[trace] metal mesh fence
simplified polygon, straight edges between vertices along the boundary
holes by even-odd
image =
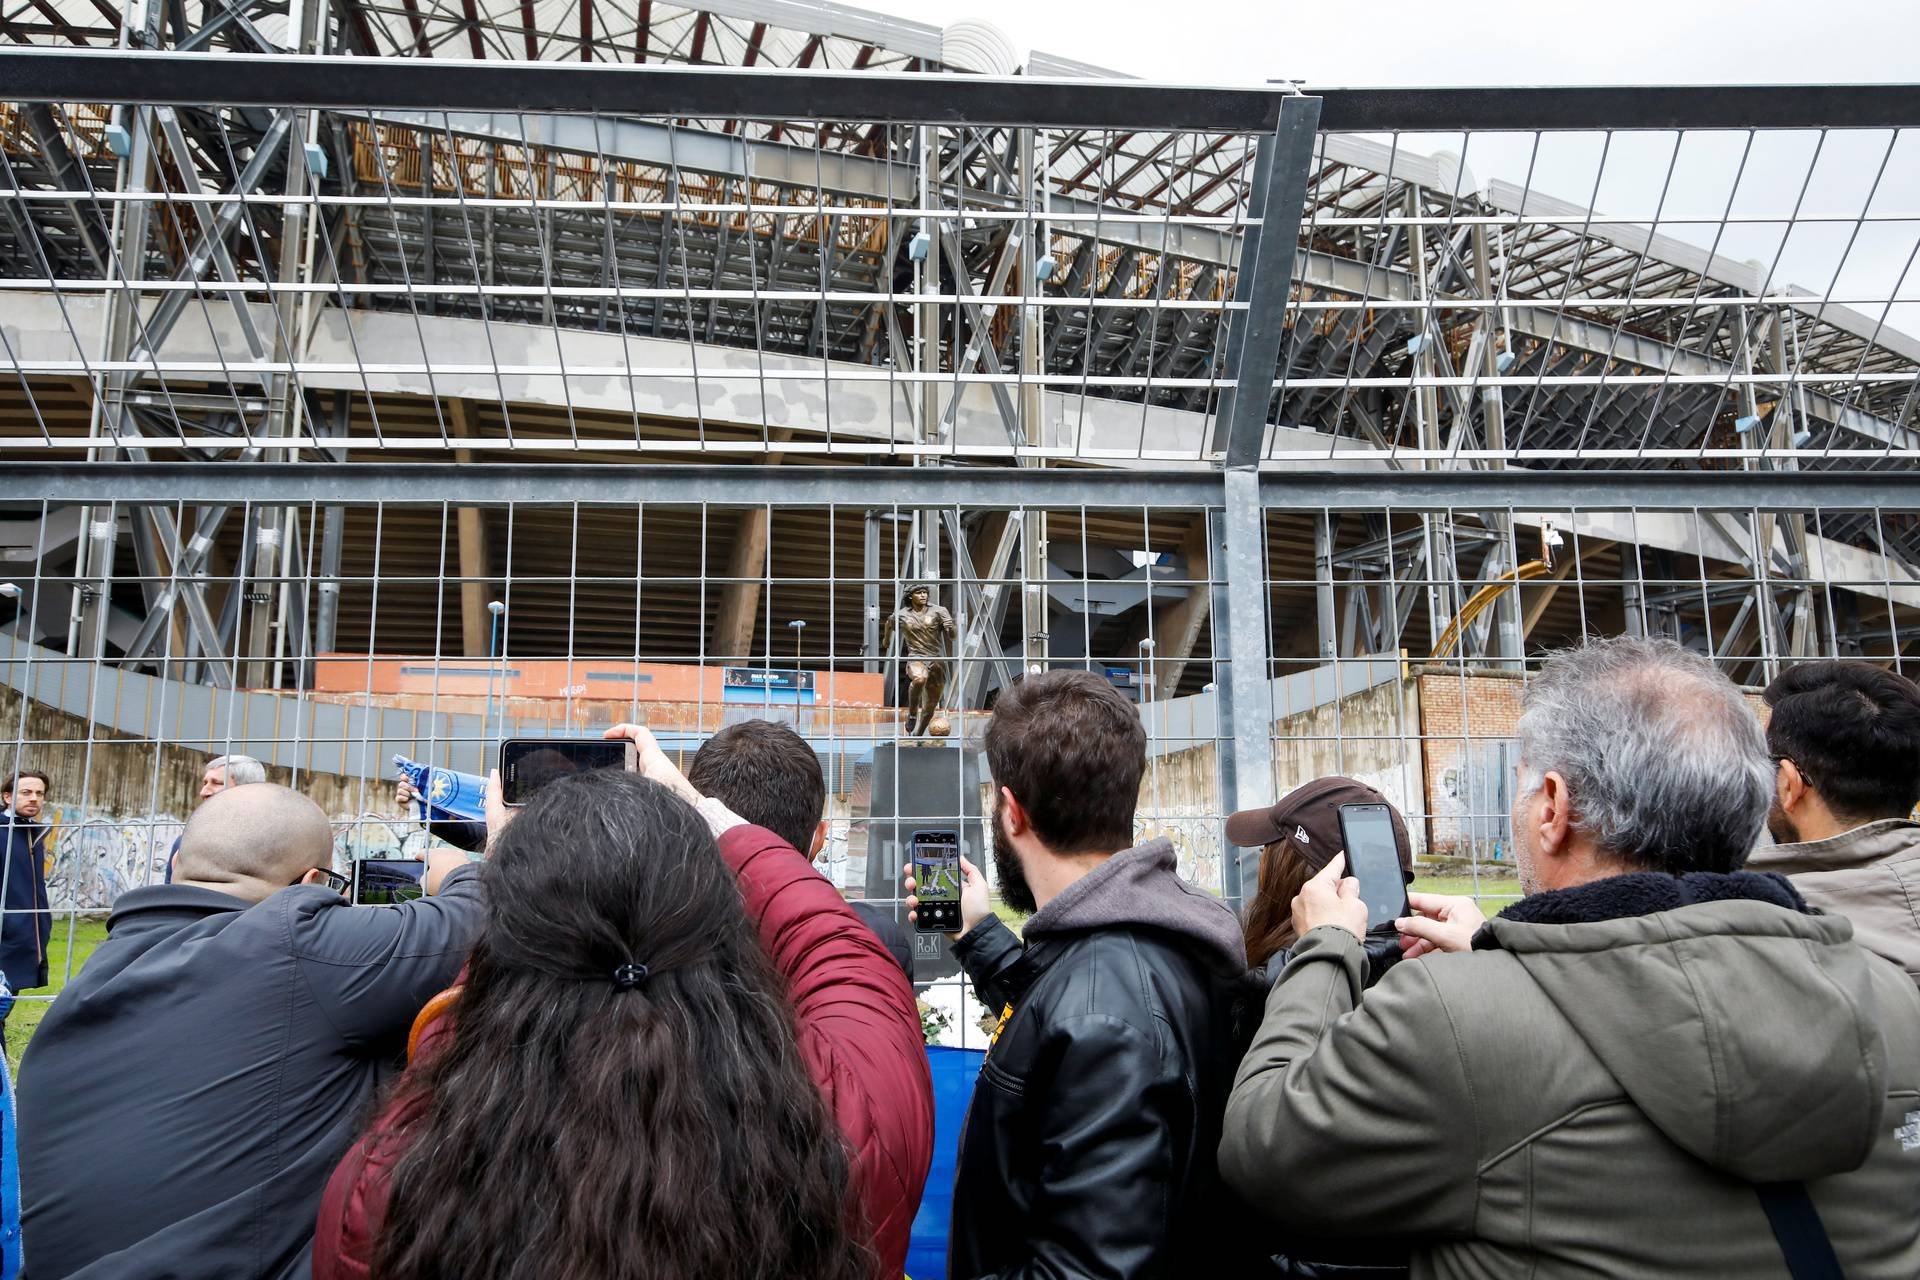
[[[1237,902],[1256,864],[1222,844],[1221,818],[1327,772],[1363,778],[1406,812],[1424,877],[1497,901],[1515,892],[1508,814],[1519,698],[1543,654],[1595,634],[1661,634],[1706,653],[1750,689],[1801,658],[1854,655],[1902,667],[1920,590],[1913,459],[1920,296],[1915,95],[1753,91],[1521,92],[1497,112],[1476,96],[1188,90],[1116,83],[643,67],[448,64],[0,51],[0,453],[1,761],[54,775],[52,889],[64,926],[161,873],[207,758],[246,752],[335,816],[339,859],[416,850],[428,836],[392,802],[393,755],[481,773],[499,739],[646,721],[681,753],[740,717],[787,720],[814,745],[829,783],[825,871],[849,895],[890,899],[904,822],[950,820],[983,852],[990,787],[978,741],[994,697],[1025,670],[1084,665],[1140,703],[1151,741],[1138,833],[1172,838],[1186,875]],[[940,738],[906,733],[902,649],[887,623],[917,582],[953,617]],[[929,990],[955,1043],[980,1043],[972,1006],[944,979]],[[924,769],[950,770],[951,813],[906,803]]]

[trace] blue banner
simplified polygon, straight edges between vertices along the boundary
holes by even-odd
[[[810,705],[815,701],[814,672],[805,670],[755,667],[725,667],[723,671],[722,701],[727,702],[746,702],[766,704]]]
[[[906,1271],[911,1280],[945,1280],[954,1180],[961,1134],[976,1080],[986,1055],[983,1050],[929,1046],[926,1050],[932,1077],[935,1118],[935,1138],[932,1160],[922,1200],[912,1226]]]
[[[397,754],[392,759],[399,776],[410,783],[418,794],[419,817],[423,821],[484,821],[487,780],[479,776],[419,763]]]

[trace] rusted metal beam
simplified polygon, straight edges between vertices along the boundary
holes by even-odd
[[[406,11],[409,25],[413,35],[416,48],[422,57],[432,57],[431,45],[426,38],[424,20],[416,0],[401,0]]]
[[[485,59],[485,49],[480,30],[480,19],[477,9],[476,0],[462,0],[467,32],[469,37],[470,51],[474,59]]]

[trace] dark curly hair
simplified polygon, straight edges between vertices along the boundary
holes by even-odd
[[[823,1098],[804,1067],[788,998],[745,913],[736,883],[699,815],[666,789],[620,770],[582,774],[544,788],[497,838],[484,871],[490,914],[453,1014],[450,1042],[405,1073],[390,1104],[393,1114],[418,1116],[391,1138],[402,1145],[374,1255],[382,1280],[527,1280],[532,1277],[594,1277],[598,1280],[680,1280],[723,1275],[859,1280],[872,1268],[848,1194],[850,1158]],[[624,987],[613,980],[628,965],[645,965],[646,976]]]

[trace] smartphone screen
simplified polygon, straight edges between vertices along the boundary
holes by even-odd
[[[911,838],[911,854],[918,901],[916,931],[923,933],[949,933],[959,931],[961,878],[959,833],[951,828],[913,831]]]
[[[1406,887],[1389,807],[1383,804],[1341,805],[1339,813],[1347,860],[1347,874],[1358,878],[1362,900],[1367,905],[1369,929],[1376,927],[1408,914]]]
[[[610,768],[633,768],[634,745],[624,740],[514,738],[505,740],[500,747],[500,768],[504,803],[509,806],[524,805],[543,787],[562,778],[589,771]]]
[[[424,894],[425,861],[417,859],[368,859],[357,860],[354,865],[353,892],[352,902],[357,905],[397,905],[422,898]]]

